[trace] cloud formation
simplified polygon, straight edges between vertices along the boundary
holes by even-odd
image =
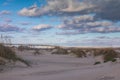
[[[33,17],[45,15],[70,15],[77,14],[82,13],[80,14],[86,13],[90,12],[88,11],[92,9],[93,5],[89,3],[83,2],[85,1],[81,2],[78,0],[47,0],[47,4],[42,7],[39,7],[35,4],[32,6],[28,8],[24,8],[19,11],[18,14],[23,15],[21,16],[26,16]]]
[[[52,26],[45,24],[40,24],[35,26],[31,29],[34,31],[39,31],[37,32],[47,30],[52,28]]]
[[[19,15],[32,17],[39,16],[43,14],[41,11],[42,11],[35,3],[34,5],[28,8],[24,8],[18,12]]]
[[[80,34],[87,33],[107,33],[116,32],[120,32],[120,27],[115,25],[116,24],[111,21],[101,20],[103,21],[99,20],[95,20],[97,19],[92,15],[84,15],[80,16],[74,17],[71,19],[67,19],[63,21],[63,24],[57,26],[57,28],[61,29],[64,31],[56,34],[58,34],[63,35],[61,34],[65,35],[63,34],[70,35]]]
[[[7,18],[3,20],[8,23],[12,22],[12,20],[13,19]]]
[[[0,11],[0,15],[7,15],[11,14],[11,12],[6,10],[2,10],[4,11]]]
[[[0,32],[13,32],[11,31],[17,32],[22,31],[22,29],[16,26],[9,24],[5,23],[7,24],[0,24]]]
[[[102,19],[115,20],[120,20],[120,13],[119,15],[120,9],[120,1],[118,0],[81,0],[83,1],[79,0],[47,0],[47,4],[41,7],[39,7],[35,4],[32,6],[28,8],[25,8],[21,9],[18,13],[23,16],[36,17],[36,16],[49,15],[69,15],[67,16],[74,15],[88,14],[92,14],[90,13],[97,15],[95,16]]]
[[[24,25],[29,25],[33,23],[28,22],[22,22],[19,24]]]
[[[90,38],[91,37],[87,38],[75,39],[71,40],[67,40],[65,43],[66,45],[73,46],[86,46],[97,47],[101,47],[106,46],[106,47],[110,46],[108,47],[112,46],[110,47],[116,46],[120,46],[120,37],[115,37],[101,36],[96,36],[98,37]]]

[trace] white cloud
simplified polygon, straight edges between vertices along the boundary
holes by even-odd
[[[105,26],[103,27],[110,26],[113,24],[113,23],[109,21],[97,21],[93,22],[89,22],[85,24],[88,26],[93,27],[98,27]]]
[[[5,23],[7,24],[0,24],[0,32],[9,32],[13,31],[17,32],[22,31],[22,29],[18,27],[11,24]]]
[[[6,10],[2,10],[4,11],[0,11],[0,15],[7,15],[11,14],[11,12]]]
[[[24,8],[17,13],[21,15],[24,16],[40,16],[41,15],[40,10],[35,3],[34,5],[29,8]]]
[[[42,31],[47,30],[52,28],[52,26],[45,24],[40,24],[35,26],[31,29],[33,30],[36,31]]]

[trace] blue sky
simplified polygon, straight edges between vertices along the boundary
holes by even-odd
[[[119,38],[120,32],[120,6],[120,1],[118,0],[108,0],[110,1],[104,0],[0,0],[0,34],[6,35],[11,37],[13,43],[21,43],[48,44],[52,45],[73,46],[120,46],[120,36]]]

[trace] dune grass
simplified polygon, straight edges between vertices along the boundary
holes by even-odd
[[[117,57],[118,59],[118,55],[119,53],[112,49],[106,49],[100,53],[104,54],[104,58],[103,56],[104,60],[104,62],[106,62],[110,61],[115,62],[116,60]]]
[[[0,57],[5,59],[6,61],[10,62],[14,62],[19,61],[23,63],[28,66],[30,66],[30,64],[25,60],[17,56],[16,54],[12,49],[1,44],[0,45]]]
[[[60,47],[55,47],[55,49],[54,47],[55,51],[51,53],[54,54],[59,54],[66,55],[70,53],[67,51],[68,50]]]
[[[104,55],[103,56],[104,63],[105,62],[110,62],[108,61],[116,62],[117,60],[115,59],[120,57],[119,56],[120,53],[115,51],[113,48],[105,48],[101,49],[98,49],[94,51],[94,56]]]
[[[73,48],[72,50],[71,48],[71,52],[75,55],[77,56],[75,57],[83,58],[81,57],[86,57],[86,53],[81,49],[77,48]]]
[[[71,52],[75,55],[80,58],[84,57],[88,57],[87,56],[88,51],[89,53],[94,55],[94,57],[102,55],[103,57],[103,61],[106,62],[113,61],[111,62],[116,62],[117,61],[116,58],[120,58],[120,53],[115,50],[117,49],[111,48],[72,48],[68,49],[72,51]],[[95,62],[95,65],[98,64],[102,63],[98,61],[99,62]]]

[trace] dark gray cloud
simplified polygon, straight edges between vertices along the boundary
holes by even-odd
[[[120,20],[120,13],[119,15],[120,11],[120,0],[91,0],[93,4],[97,5],[96,6],[95,11],[96,17],[103,18],[101,19],[115,20]]]

